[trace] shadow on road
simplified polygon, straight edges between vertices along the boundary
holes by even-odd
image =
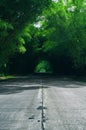
[[[44,84],[48,87],[56,87],[69,88],[79,88],[86,87],[86,83],[85,82],[77,81],[74,80],[69,78],[55,78],[53,79],[49,79],[45,80],[45,83]]]
[[[15,85],[11,86],[13,85],[8,86],[10,85],[2,86],[4,85],[0,86],[0,95],[5,94],[6,95],[7,94],[11,94],[20,93],[27,90],[35,90],[40,88],[42,86],[34,86],[30,85],[32,86],[29,85],[26,87],[23,85],[18,86],[20,85]],[[48,88],[47,86],[46,88]]]
[[[63,77],[59,77],[61,78],[54,76],[31,76],[33,77],[29,76],[29,77],[27,76],[25,77],[21,77],[14,79],[9,80],[1,82],[0,83],[0,95],[12,94],[16,93],[20,93],[24,91],[31,90],[35,90],[39,89],[42,85],[43,84],[43,87],[46,88],[54,87],[67,88],[79,88],[86,87],[86,82],[77,81],[71,78]],[[42,80],[42,84],[41,83]]]

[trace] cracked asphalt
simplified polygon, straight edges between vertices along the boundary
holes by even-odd
[[[61,78],[49,76],[34,76],[30,75],[32,76],[21,76],[14,79],[3,81],[0,82],[0,130],[86,130],[86,83],[77,81],[67,78]],[[44,128],[42,128],[42,120],[43,122]],[[42,95],[43,97],[43,107],[42,104]],[[42,116],[42,109],[44,114],[42,118]],[[43,85],[43,90],[42,88]]]

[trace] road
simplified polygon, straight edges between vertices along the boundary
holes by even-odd
[[[43,76],[21,76],[23,77],[18,77],[14,79],[9,80],[0,82],[0,130],[86,130],[86,83],[84,82],[75,81],[71,79],[65,78],[60,78]]]

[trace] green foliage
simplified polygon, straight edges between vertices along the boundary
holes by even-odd
[[[35,72],[38,73],[52,73],[52,69],[48,61],[43,60],[39,62],[35,69]]]
[[[36,19],[42,12],[44,8],[48,7],[51,1],[52,0],[1,0],[0,3],[0,66],[1,66],[6,63],[7,63],[9,56],[17,52],[25,53],[24,52],[26,51],[25,47],[25,43],[28,39],[28,42],[31,38],[29,26],[30,26],[30,23],[33,23]]]
[[[55,64],[54,68],[57,66],[55,71],[57,71],[59,67],[61,67],[60,69],[67,72],[68,67],[70,69],[69,71],[73,72],[73,70],[78,73],[78,70],[84,68],[85,68],[86,64],[86,26],[86,16],[85,9],[86,5],[84,0],[80,1],[74,0],[76,1],[70,0],[72,1],[58,1],[57,3],[53,2],[50,8],[50,11],[49,8],[46,12],[46,9],[43,15],[45,15],[46,23],[45,29],[48,32],[46,36],[47,37],[47,41],[44,43],[43,48],[44,52],[46,52],[53,64]],[[55,59],[56,64],[54,62]],[[52,56],[53,54],[53,58]]]
[[[15,57],[16,66],[19,65],[17,70],[24,68],[26,73],[26,68],[29,68],[28,71],[32,70],[33,71],[37,63],[38,64],[35,70],[37,72],[43,72],[51,70],[49,68],[45,69],[50,66],[46,61],[49,60],[52,65],[54,72],[57,72],[66,74],[81,73],[85,73],[86,75],[86,69],[85,71],[86,65],[86,0],[58,0],[58,2],[54,2],[54,0],[51,3],[51,0],[19,0],[14,1],[10,0],[2,0],[4,1],[0,1],[0,45],[1,43],[0,50],[0,63],[5,64],[10,54],[17,52],[18,52],[24,53],[25,51],[25,54],[21,56],[17,53]],[[44,61],[41,61],[38,59],[44,59]]]

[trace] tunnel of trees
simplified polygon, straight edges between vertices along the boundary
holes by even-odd
[[[27,74],[35,72],[42,72],[62,74],[75,75],[86,75],[86,0],[1,0],[0,3],[0,74],[4,73],[7,74]]]

